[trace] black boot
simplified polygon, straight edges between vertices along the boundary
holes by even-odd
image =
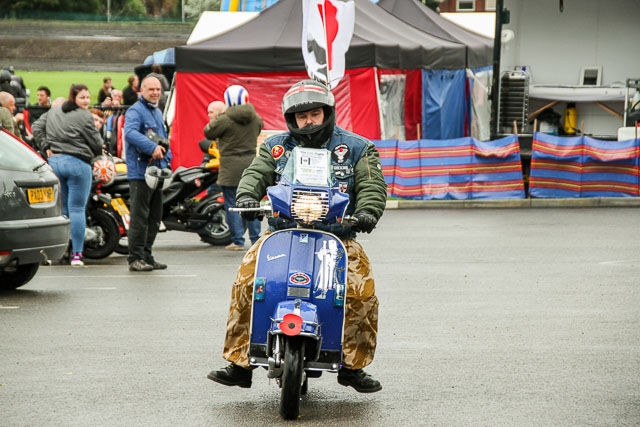
[[[226,367],[216,371],[211,371],[206,378],[218,383],[229,386],[238,386],[242,388],[250,388],[252,383],[252,370],[243,368],[232,363]]]
[[[370,375],[366,373],[362,369],[354,370],[343,368],[338,371],[338,383],[344,386],[350,386],[360,393],[371,393],[376,392],[382,389],[380,382],[376,380]]]

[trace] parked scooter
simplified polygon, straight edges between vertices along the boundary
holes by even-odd
[[[93,163],[93,179],[91,191],[86,209],[86,223],[84,249],[84,257],[91,259],[102,259],[114,252],[122,235],[126,233],[120,214],[113,208],[113,197],[102,189],[108,188],[114,184],[116,176],[115,163],[111,157],[103,155],[96,158]]]
[[[349,196],[340,192],[331,176],[330,155],[328,151],[295,147],[279,183],[267,190],[273,217],[295,221],[299,227],[274,232],[264,240],[258,254],[254,285],[249,356],[251,365],[268,368],[268,378],[274,378],[281,389],[280,414],[284,419],[294,419],[298,416],[301,395],[307,394],[309,378],[319,377],[324,371],[337,372],[342,364],[342,342],[347,279],[347,252],[341,240],[331,233],[314,229],[314,225],[340,223],[357,227],[357,219],[343,216],[349,202]],[[233,211],[255,210],[238,208]]]

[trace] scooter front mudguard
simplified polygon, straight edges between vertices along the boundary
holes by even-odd
[[[316,340],[322,345],[317,353],[317,361],[311,361],[310,366],[325,367],[341,362],[342,354],[342,346],[347,276],[347,254],[343,243],[334,235],[321,231],[305,229],[291,229],[276,232],[268,236],[263,242],[258,254],[255,275],[252,312],[250,357],[253,364],[266,364],[272,336],[282,333],[279,329],[279,322],[288,311],[293,312],[294,300],[300,300],[301,314],[305,322],[302,329],[305,335]]]

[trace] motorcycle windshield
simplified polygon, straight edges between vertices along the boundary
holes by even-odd
[[[331,165],[330,151],[323,149],[314,149],[299,147],[295,147],[287,163],[283,172],[283,176],[289,183],[312,186],[327,187],[331,187],[335,179]]]

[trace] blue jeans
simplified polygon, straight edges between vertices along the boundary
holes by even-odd
[[[232,242],[240,246],[244,246],[245,241],[244,236],[244,231],[245,223],[249,231],[250,242],[253,244],[260,238],[261,222],[257,220],[247,221],[243,220],[241,216],[238,212],[230,212],[229,208],[236,206],[236,193],[237,187],[230,187],[222,186],[222,190],[224,199],[224,205],[227,218],[227,222],[229,226],[232,239]]]
[[[63,214],[69,218],[71,223],[70,229],[73,253],[79,252],[83,252],[84,240],[86,224],[86,207],[91,188],[92,178],[92,169],[89,164],[73,156],[65,154],[60,154],[49,157],[49,163],[60,181],[60,195],[62,202],[62,206]]]

